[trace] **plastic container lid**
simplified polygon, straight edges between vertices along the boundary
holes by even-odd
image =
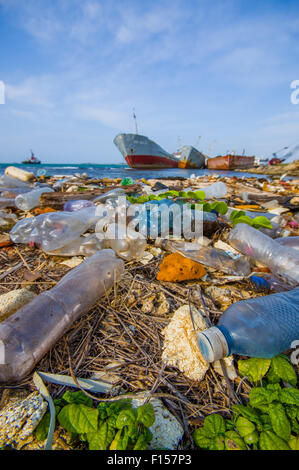
[[[228,356],[229,350],[227,342],[225,337],[221,331],[218,327],[212,327],[202,332],[197,334],[197,340],[202,354],[205,360],[211,363],[221,359]]]

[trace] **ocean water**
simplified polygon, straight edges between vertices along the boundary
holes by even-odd
[[[261,175],[243,172],[233,171],[220,171],[204,169],[196,170],[189,170],[176,168],[172,169],[152,170],[140,170],[132,169],[126,165],[108,164],[96,165],[98,164],[45,164],[35,165],[13,164],[4,164],[0,163],[0,174],[3,174],[7,166],[15,166],[34,173],[38,176],[43,173],[48,176],[60,175],[61,177],[70,175],[86,173],[88,177],[95,178],[120,178],[131,177],[132,179],[151,178],[184,177],[189,178],[193,173],[197,176],[213,175],[228,176],[247,177],[268,178],[264,175]]]

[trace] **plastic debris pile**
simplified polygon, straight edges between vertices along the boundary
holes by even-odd
[[[164,396],[169,421],[175,427],[169,432],[184,438],[187,447],[189,430],[195,420],[228,406],[227,397],[235,393],[247,393],[246,385],[235,372],[234,359],[240,355],[255,357],[272,357],[286,351],[299,336],[298,304],[299,280],[299,180],[213,176],[172,179],[89,179],[84,174],[63,178],[29,174],[10,168],[0,179],[0,344],[6,344],[5,359],[0,347],[0,384],[32,384],[33,370],[66,374],[73,373],[78,377],[113,377],[111,394],[137,394],[145,391]],[[46,412],[43,401],[41,412],[31,426],[22,410],[22,429],[35,428]],[[24,438],[13,431],[7,442],[20,444]],[[50,385],[49,390],[55,395],[58,385]],[[161,429],[171,425],[161,420]],[[8,420],[6,410],[2,418]]]

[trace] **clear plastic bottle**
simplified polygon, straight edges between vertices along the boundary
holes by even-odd
[[[118,256],[128,261],[141,258],[143,255],[147,244],[146,240],[143,235],[128,227],[122,227],[124,231],[124,236],[121,236],[120,232],[121,228],[116,224],[112,224],[107,227],[107,231],[105,233],[105,242],[108,244],[109,248],[112,248]]]
[[[35,207],[39,206],[39,199],[41,195],[41,194],[46,193],[53,192],[55,191],[51,188],[43,187],[44,188],[39,188],[34,190],[27,193],[18,195],[15,200],[16,206],[18,209],[23,210],[30,210]]]
[[[72,242],[54,251],[48,252],[46,253],[55,256],[64,256],[68,257],[79,256],[89,257],[93,255],[99,251],[106,248],[110,248],[109,244],[107,240],[99,240],[96,236],[96,234],[88,234],[85,236],[81,236]]]
[[[274,294],[264,297],[255,298],[238,302],[228,307],[222,315],[217,326],[208,329],[198,334],[197,339],[199,346],[204,357],[208,362],[213,362],[233,354],[245,355],[250,357],[271,358],[291,348],[292,342],[299,339],[299,287],[291,291]]]
[[[15,199],[0,197],[0,209],[3,209],[9,207],[16,207],[15,203]]]
[[[0,376],[0,383],[18,382],[29,373],[43,356],[48,352],[77,319],[95,305],[99,298],[105,294],[120,278],[124,269],[124,264],[122,260],[116,258],[113,250],[102,250],[71,271],[52,289],[41,294],[6,320],[0,323],[0,343],[1,347]]]
[[[102,203],[106,202],[108,200],[113,199],[117,199],[122,196],[125,196],[126,194],[125,190],[121,188],[117,188],[105,193],[98,196],[93,199],[93,202]]]
[[[238,224],[230,233],[229,238],[229,242],[232,246],[245,255],[252,257],[256,261],[260,262],[269,268],[275,275],[277,274],[291,282],[298,283],[299,281],[299,254],[297,250],[289,247],[282,246],[274,240],[252,227],[246,224]]]
[[[174,253],[177,252],[190,259],[229,274],[236,275],[246,276],[250,274],[251,270],[249,259],[243,256],[237,258],[233,258],[223,251],[207,246],[203,246],[196,243],[178,242],[175,241],[156,239],[156,246],[158,246]]]
[[[1,193],[1,197],[7,198],[12,197],[16,198],[19,194],[23,194],[32,191],[32,188],[12,188],[4,190],[4,191],[0,189]]]
[[[144,237],[149,237],[154,239],[158,236],[164,238],[170,234],[174,234],[178,237],[183,234],[186,239],[198,238],[211,230],[214,232],[219,228],[219,222],[216,214],[192,209],[186,205],[181,201],[174,201],[170,199],[163,199],[159,201],[154,200],[140,205],[134,205],[137,209],[138,214],[135,219],[138,230],[142,233]]]
[[[289,247],[298,251],[299,249],[299,236],[294,236],[292,237],[282,237],[275,239],[276,242],[285,247]]]
[[[68,201],[64,204],[63,211],[72,212],[78,211],[88,207],[93,207],[95,206],[93,202],[88,200],[71,200],[73,201]]]
[[[206,199],[215,198],[222,198],[226,196],[227,192],[227,186],[222,182],[216,182],[209,186],[204,187],[199,190],[201,190],[205,192],[205,197]]]
[[[15,178],[12,178],[6,175],[4,175],[0,177],[0,190],[15,188],[31,188],[33,187],[29,184],[25,182],[19,180]]]
[[[58,212],[42,214],[36,217],[21,219],[10,232],[10,239],[15,243],[28,243],[33,242],[41,245],[43,251],[49,252],[54,251],[73,242],[82,234],[96,223],[97,219],[94,207],[89,207],[79,211],[71,212]]]

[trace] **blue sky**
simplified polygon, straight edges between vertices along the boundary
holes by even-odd
[[[135,132],[132,109],[136,109],[139,132],[150,137],[171,153],[177,149],[179,137],[182,144],[195,145],[212,156],[234,150],[260,156],[269,156],[272,152],[299,140],[299,106],[291,103],[291,82],[299,79],[299,1],[184,0],[0,0],[0,78],[5,84],[6,103],[0,106],[0,162],[17,162],[24,158],[32,147],[42,161],[50,163],[90,162],[97,163],[119,163],[122,159],[112,140],[118,132]]]

